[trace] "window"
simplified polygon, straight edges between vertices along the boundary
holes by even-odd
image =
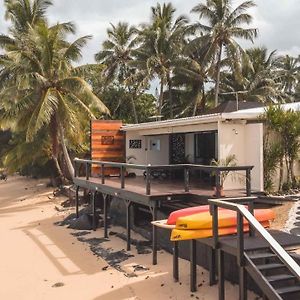
[[[129,148],[134,149],[141,149],[142,147],[142,140],[138,139],[131,139],[133,140],[129,140]]]

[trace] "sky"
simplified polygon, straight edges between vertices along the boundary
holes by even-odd
[[[157,2],[163,3],[163,1],[151,0],[53,0],[54,4],[48,11],[48,16],[51,23],[67,21],[73,21],[77,27],[77,36],[88,35],[92,35],[93,38],[84,49],[82,63],[94,63],[94,54],[100,50],[102,41],[106,39],[106,30],[111,22],[115,24],[120,21],[125,21],[133,25],[137,25],[149,21],[150,17],[150,7],[155,6]],[[299,32],[300,24],[300,0],[256,0],[257,7],[250,10],[255,22],[251,26],[259,29],[259,36],[255,42],[255,46],[266,46],[270,51],[277,50],[279,54],[288,54],[296,56],[300,53],[300,36]],[[205,0],[173,0],[172,3],[177,10],[178,15],[183,14],[188,15],[191,21],[197,21],[197,16],[189,12],[196,5]],[[4,19],[4,0],[0,0],[0,33],[7,33],[7,28],[9,24]],[[242,42],[243,47],[250,47],[253,45],[248,42]],[[242,1],[237,0],[233,2],[233,7]]]

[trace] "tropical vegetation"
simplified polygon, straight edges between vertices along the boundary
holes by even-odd
[[[53,0],[4,0],[5,16],[10,24],[7,34],[0,34],[0,130],[0,138],[5,139],[5,147],[0,149],[1,161],[10,172],[21,171],[26,173],[33,169],[43,169],[50,164],[55,171],[52,176],[62,179],[71,178],[73,174],[72,157],[86,155],[89,144],[89,122],[90,118],[121,119],[128,124],[153,120],[194,116],[203,113],[220,103],[235,98],[239,101],[255,101],[267,104],[277,104],[296,101],[300,92],[299,75],[299,58],[288,55],[279,55],[276,50],[255,46],[255,39],[260,31],[252,25],[251,9],[257,4],[253,1],[247,0],[237,5],[231,0],[199,0],[199,4],[190,8],[190,15],[197,18],[196,22],[190,21],[190,16],[180,14],[172,3],[159,3],[150,9],[150,18],[141,24],[130,24],[121,20],[114,24],[108,24],[107,36],[95,54],[95,62],[82,65],[82,51],[92,36],[71,38],[76,34],[75,24],[71,22],[51,24],[48,17],[48,9],[53,4]],[[292,164],[296,158],[295,149],[299,146],[296,142],[280,151],[273,145],[265,145],[266,153],[270,152],[271,161],[266,160],[267,168],[272,173],[286,162],[289,181],[294,182]],[[284,139],[298,135],[287,127],[276,129],[271,121],[267,125]],[[242,47],[241,40],[248,42],[248,47]],[[285,126],[294,124],[289,114],[291,124],[285,120]]]

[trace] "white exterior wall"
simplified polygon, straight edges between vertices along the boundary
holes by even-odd
[[[194,139],[195,133],[189,133],[185,135],[185,154],[188,159],[189,163],[193,163],[194,162],[195,152],[194,154],[195,150],[194,147],[195,147],[194,143]]]
[[[261,191],[263,190],[263,124],[258,124],[232,123],[224,123],[219,123],[218,140],[219,148],[218,159],[226,159],[227,156],[234,154],[237,160],[237,165],[253,165],[254,167],[251,173],[251,180],[252,190]],[[224,184],[224,189],[234,189],[245,188],[245,171],[240,172],[235,172],[236,175],[228,176]]]
[[[149,136],[145,137],[147,145],[146,158],[146,164],[157,165],[164,165],[169,164],[169,136],[167,135],[155,135],[153,136]],[[160,142],[160,150],[152,149],[151,151],[150,142],[154,140],[159,140]]]
[[[246,165],[253,165],[254,167],[251,172],[251,176],[252,180],[251,184],[253,190],[259,191],[263,191],[264,187],[263,180],[263,123],[258,123],[256,124],[247,124],[246,127],[245,137],[246,135],[245,144],[245,161]]]
[[[223,160],[228,156],[234,154],[236,157],[238,165],[245,165],[245,124],[223,123],[219,122],[218,131],[218,159]],[[244,188],[245,185],[243,176],[235,175],[234,176],[229,174],[225,181],[224,186],[224,190],[233,189],[237,189]]]
[[[132,156],[136,159],[130,159],[130,162],[134,164],[146,165],[149,164],[154,165],[158,165],[169,164],[169,139],[168,135],[146,136],[141,135],[137,132],[126,132],[126,162],[128,162],[128,158]],[[142,148],[136,149],[129,148],[129,141],[133,139],[140,139],[142,142]],[[151,150],[150,144],[150,140],[160,140],[160,150]],[[144,174],[142,170],[133,170],[128,169],[129,172],[133,172],[139,175]]]

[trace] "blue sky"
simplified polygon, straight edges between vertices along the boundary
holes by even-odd
[[[150,7],[161,1],[142,0],[54,0],[54,6],[49,9],[48,15],[52,23],[59,21],[73,21],[77,26],[77,36],[91,34],[93,38],[84,50],[84,55],[82,63],[90,63],[94,61],[93,56],[101,48],[101,42],[106,38],[106,29],[110,23],[116,23],[119,21],[126,21],[131,24],[136,25],[149,20],[150,12]],[[300,35],[298,31],[300,27],[300,0],[256,0],[257,7],[250,11],[254,18],[253,27],[259,28],[259,36],[255,43],[255,46],[266,46],[269,50],[273,50],[277,49],[279,53],[296,55],[300,54]],[[201,1],[197,0],[175,0],[171,3],[177,8],[178,14],[187,14],[193,22],[198,17],[190,14],[190,10]],[[3,0],[0,0],[0,33],[7,33],[8,23],[4,21],[4,11]],[[242,1],[237,0],[233,2],[234,6]],[[251,46],[250,42],[242,45],[246,47]]]

